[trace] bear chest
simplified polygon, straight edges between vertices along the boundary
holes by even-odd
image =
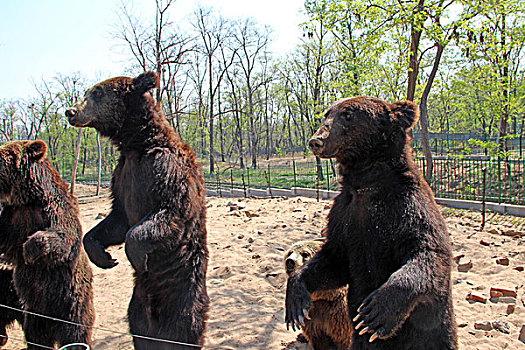
[[[116,175],[114,190],[115,197],[119,199],[123,206],[130,225],[134,225],[151,212],[155,207],[158,200],[155,195],[151,190],[155,175],[152,170],[152,166],[147,158],[141,158],[135,155],[130,155],[124,160],[120,170]]]

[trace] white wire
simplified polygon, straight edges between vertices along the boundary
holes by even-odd
[[[131,334],[126,332],[116,331],[108,329],[95,326],[84,325],[70,321],[57,318],[36,313],[24,310],[10,306],[6,305],[0,303],[0,307],[39,317],[47,319],[77,326],[84,327],[120,335],[130,335],[135,338],[137,338],[167,343],[180,345],[192,347],[197,348],[220,349],[231,350],[231,347],[213,347],[174,341],[170,340],[151,337],[139,335]],[[48,349],[55,349],[51,348],[45,347]]]
[[[54,348],[43,345],[35,343],[29,342],[25,340],[14,337],[9,337],[2,335],[0,335],[0,337],[10,339],[8,340],[13,340],[24,343],[25,342],[26,344],[35,346],[40,347],[44,349],[57,350]]]

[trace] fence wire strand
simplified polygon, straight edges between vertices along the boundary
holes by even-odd
[[[10,340],[14,340],[22,343],[26,343],[26,344],[46,349],[56,350],[55,348],[46,346],[44,345],[31,342],[16,337],[0,335],[0,338],[5,338]]]
[[[46,319],[54,321],[92,329],[110,333],[120,335],[129,335],[135,338],[160,342],[191,347],[201,349],[211,349],[228,350],[232,350],[232,347],[212,346],[208,346],[181,342],[158,338],[139,335],[133,334],[127,332],[117,331],[105,328],[94,326],[86,325],[74,322],[53,317],[24,310],[10,306],[6,305],[0,303],[0,307],[3,308]],[[26,343],[31,345],[40,346],[46,349],[55,349],[48,347],[37,344],[34,344],[27,342]]]

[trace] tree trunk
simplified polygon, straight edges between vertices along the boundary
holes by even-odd
[[[78,163],[80,152],[80,148],[82,137],[82,130],[80,127],[78,130],[78,134],[77,139],[75,156],[71,177],[71,181],[70,192],[73,196],[74,192],[74,188],[75,184],[76,174]]]
[[[427,103],[431,88],[437,72],[444,48],[444,47],[441,43],[437,43],[437,49],[432,69],[424,89],[421,99],[420,107],[421,111],[420,115],[421,131],[421,138],[424,156],[425,156],[426,162],[425,179],[431,184],[433,171],[433,164],[432,155],[429,143],[429,133],[428,129],[429,123],[428,116]]]
[[[417,23],[412,23],[411,28],[411,42],[410,49],[409,66],[408,75],[407,96],[407,100],[413,101],[414,98],[418,75],[419,71],[418,52],[419,45],[422,32],[420,28],[415,24]],[[420,0],[414,12],[416,14],[422,11],[424,4],[424,0]]]

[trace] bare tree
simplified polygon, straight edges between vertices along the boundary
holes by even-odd
[[[116,26],[114,35],[117,39],[121,40],[131,53],[139,67],[144,71],[149,70],[155,71],[160,78],[160,86],[156,92],[156,99],[159,107],[164,96],[168,94],[168,98],[173,97],[173,90],[176,75],[180,72],[180,66],[187,63],[185,57],[193,48],[191,39],[178,33],[174,23],[169,20],[168,12],[176,0],[155,0],[155,17],[152,23],[143,22],[142,18],[136,16],[130,3],[121,3],[118,15],[120,21]],[[172,115],[178,111],[170,110],[168,114]],[[178,104],[169,103],[170,108]]]
[[[237,53],[247,96],[247,103],[246,114],[251,133],[248,133],[250,147],[250,151],[252,158],[252,168],[257,168],[257,162],[258,144],[260,136],[258,129],[258,114],[255,110],[255,102],[254,98],[258,89],[266,83],[264,79],[257,79],[257,73],[261,77],[262,66],[261,63],[268,46],[270,29],[266,26],[260,29],[255,21],[251,19],[247,19],[243,22],[238,24],[234,36],[236,43],[239,48]]]
[[[207,65],[208,93],[209,144],[209,149],[210,173],[214,173],[215,165],[214,154],[214,117],[215,119],[214,105],[217,92],[224,76],[231,65],[233,64],[236,50],[228,47],[231,29],[230,23],[221,16],[213,17],[211,9],[199,7],[195,12],[193,25],[198,35],[197,50],[204,56]],[[222,65],[216,64],[221,51],[224,59],[226,50],[230,50],[229,60],[227,59]]]

